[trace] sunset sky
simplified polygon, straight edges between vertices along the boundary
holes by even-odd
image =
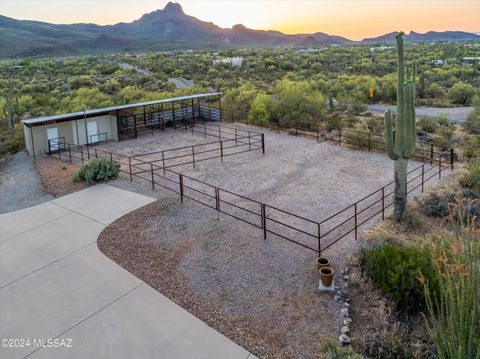
[[[311,33],[320,31],[357,40],[367,37],[375,36],[396,30],[424,32],[431,30],[441,31],[448,30],[460,30],[472,32],[480,32],[480,0],[371,0],[367,1],[355,0],[230,0],[187,0],[179,1],[186,13],[205,21],[210,21],[222,27],[230,27],[238,22],[253,29],[273,29],[288,33]],[[168,1],[150,0],[0,0],[0,14],[19,19],[36,20],[55,23],[73,23],[84,22],[102,24],[112,24],[120,22],[131,22],[145,13],[164,7]]]

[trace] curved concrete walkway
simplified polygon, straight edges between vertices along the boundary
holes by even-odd
[[[3,340],[0,349],[0,358],[210,358],[255,358],[251,354],[211,328],[103,255],[99,250],[96,243],[99,234],[107,225],[126,213],[154,201],[154,199],[105,185],[97,185],[82,191],[29,208],[0,215],[0,338],[6,338],[30,340],[20,348],[5,348]],[[48,339],[60,339],[56,342],[71,347],[51,348]]]

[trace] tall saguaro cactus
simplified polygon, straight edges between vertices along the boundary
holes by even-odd
[[[405,81],[405,70],[403,48],[403,32],[400,32],[396,37],[398,56],[397,101],[396,129],[393,129],[392,118],[390,110],[385,111],[385,139],[387,155],[394,161],[395,183],[395,189],[394,214],[397,219],[401,218],[405,209],[407,197],[407,170],[408,160],[414,152],[416,147],[416,122],[414,102],[414,92],[415,66],[413,69],[412,81]]]

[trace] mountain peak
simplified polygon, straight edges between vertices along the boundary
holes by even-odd
[[[236,24],[231,28],[234,30],[238,30],[242,31],[243,30],[247,30],[247,28],[242,24]]]
[[[164,8],[163,11],[169,13],[173,13],[184,14],[183,10],[180,4],[179,3],[169,2],[168,3]]]

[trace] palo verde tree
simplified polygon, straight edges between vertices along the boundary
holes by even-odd
[[[390,158],[394,161],[395,185],[394,215],[398,220],[402,217],[405,209],[407,197],[407,170],[408,160],[415,151],[416,143],[416,127],[415,118],[414,95],[415,67],[413,65],[412,80],[405,81],[404,49],[403,48],[403,32],[400,32],[396,37],[398,56],[397,85],[397,107],[396,128],[393,130],[391,111],[387,110],[385,113],[385,136],[386,150]]]

